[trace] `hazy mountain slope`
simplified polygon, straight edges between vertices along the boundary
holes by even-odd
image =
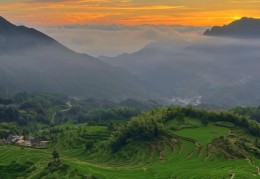
[[[0,85],[0,93],[5,96],[7,92],[12,94],[21,91],[25,91],[44,90],[54,92],[60,92],[75,96],[79,96],[101,98],[106,98],[115,100],[120,99],[124,99],[129,97],[144,98],[148,96],[138,79],[127,72],[119,68],[111,66],[87,55],[78,54],[68,49],[53,39],[33,29],[22,26],[16,26],[8,22],[4,19],[0,17]]]
[[[209,36],[224,36],[240,38],[260,38],[260,19],[250,18],[244,17],[239,20],[234,21],[231,23],[227,25],[221,26],[223,27],[218,26],[214,26],[214,27],[205,31],[204,35]]]
[[[245,40],[241,40],[216,38],[205,38],[201,40],[179,45],[179,42],[170,42],[154,43],[135,53],[122,55],[115,58],[108,58],[102,57],[101,59],[112,64],[117,65],[126,69],[130,72],[138,76],[145,82],[147,89],[157,93],[168,99],[176,97],[186,98],[190,98],[198,95],[202,97],[202,101],[208,103],[231,105],[255,105],[260,103],[260,94],[258,93],[260,89],[260,77],[259,68],[260,64],[259,55],[259,43]]]

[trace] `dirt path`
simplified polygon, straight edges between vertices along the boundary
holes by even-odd
[[[59,112],[63,113],[69,111],[72,107],[71,102],[69,101],[65,104],[69,107],[66,109],[64,109],[59,111],[54,113],[51,120],[51,124],[54,124],[54,121],[55,117],[57,114]]]
[[[150,153],[149,156],[150,154],[149,160],[152,160],[155,150],[155,146],[152,144],[150,148]]]
[[[191,152],[188,154],[187,160],[188,159],[189,159],[193,156],[194,152],[195,151]]]
[[[259,166],[256,165],[252,163],[253,162],[249,159],[246,159],[250,165],[256,168],[257,170],[257,175],[260,175],[260,170]]]
[[[58,112],[55,112],[52,117],[51,122],[51,124],[54,124],[54,119],[57,113]]]
[[[71,108],[72,107],[71,102],[72,101],[68,101],[66,104],[67,106]]]
[[[69,111],[72,107],[71,102],[69,101],[65,104],[69,107],[66,109],[58,111],[60,112],[64,112]]]
[[[203,151],[203,147],[201,145],[198,150],[198,156],[196,157],[200,157],[201,156]]]
[[[181,143],[180,146],[179,144],[180,149],[177,155],[179,155],[181,152],[183,147]]]
[[[235,177],[235,173],[232,174],[230,179],[234,179]]]

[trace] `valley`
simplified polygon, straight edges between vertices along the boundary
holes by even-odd
[[[22,25],[13,19],[15,24],[0,16],[0,179],[151,179],[255,179],[260,178],[260,75],[259,44],[260,20],[256,18],[241,17],[223,26],[215,26],[199,34],[203,26],[170,25],[161,23],[136,25],[139,21],[139,16],[127,20],[125,12],[154,11],[166,12],[193,9],[185,6],[152,4],[148,7],[142,4],[126,6],[135,1],[116,1],[116,7],[113,1],[79,1],[74,5],[75,1],[24,1],[19,4],[13,0],[9,7],[19,7],[24,3],[32,3],[33,14],[38,10],[43,13],[41,17],[47,16],[46,10],[56,12],[48,23],[57,18],[56,9],[65,8],[59,21],[70,17],[70,23],[38,27],[52,34],[56,34],[68,44],[87,52],[86,44],[97,54],[108,44],[107,53],[113,54],[122,49],[136,49],[138,44],[145,44],[142,49],[113,57],[100,56],[95,58],[85,53],[79,53],[68,48],[50,36],[37,30],[37,26]],[[123,15],[125,22],[132,21],[131,25],[110,24],[109,19]],[[73,3],[73,10],[82,7],[86,12],[73,17],[67,13]],[[87,20],[81,17],[87,12],[97,14],[87,17],[91,24],[73,24],[79,20]],[[109,16],[98,14],[100,3],[102,8],[116,12]],[[43,17],[37,20],[28,14],[22,18],[30,17],[31,22],[45,21]],[[6,1],[0,3],[0,12],[7,12],[1,8]],[[147,15],[140,18],[148,19]]]
[[[251,119],[228,112],[216,112],[189,106],[187,107],[157,107],[135,115],[127,119],[119,120],[116,116],[105,121],[89,120],[81,123],[71,120],[52,123],[52,115],[50,115],[50,123],[35,122],[10,128],[1,123],[2,128],[8,128],[6,134],[23,133],[27,136],[32,136],[40,140],[51,141],[44,148],[37,148],[5,143],[5,138],[1,139],[0,148],[0,170],[3,178],[58,178],[62,177],[69,178],[177,178],[258,178],[260,162],[259,124]],[[67,111],[62,110],[63,120],[68,116],[72,119],[75,114],[71,113],[73,106],[84,102],[80,100],[76,103],[71,101],[72,108]],[[59,154],[58,160],[53,158],[52,154],[55,149]],[[68,100],[63,101],[64,106],[68,105]],[[36,94],[30,94],[28,100]],[[1,137],[5,133],[1,129]],[[24,129],[31,129],[25,133]],[[93,105],[93,102],[84,104]]]

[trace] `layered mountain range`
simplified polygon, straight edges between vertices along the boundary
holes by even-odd
[[[200,99],[202,103],[218,104],[223,106],[246,105],[258,105],[260,102],[260,71],[259,73],[260,61],[259,56],[260,42],[255,38],[255,40],[240,37],[258,37],[257,33],[252,33],[252,31],[259,33],[260,21],[257,19],[243,18],[226,26],[217,28],[213,27],[211,31],[206,31],[204,36],[198,40],[188,41],[170,41],[157,42],[149,45],[137,52],[130,54],[124,54],[113,58],[99,57],[104,61],[117,66],[125,68],[126,70],[139,77],[144,83],[147,89],[154,93],[156,93],[165,98],[174,101],[178,99],[182,99],[189,102],[189,99]],[[221,33],[226,38],[219,38]],[[218,36],[216,37],[208,37],[205,35]],[[229,29],[228,33],[225,29]],[[240,38],[233,38],[237,36]]]
[[[88,98],[97,98],[104,99],[119,100],[131,97],[140,98],[145,98],[149,97],[139,80],[134,76],[128,72],[117,67],[112,66],[86,54],[79,54],[69,49],[50,37],[34,29],[23,26],[17,26],[12,24],[2,17],[0,17],[0,95],[5,96],[24,91],[44,91],[64,93],[73,96],[82,96]]]
[[[23,91],[44,91],[64,93],[71,96],[82,96],[88,98],[94,98],[114,100],[120,100],[128,98],[158,98],[173,102],[177,100],[187,103],[194,99],[197,105],[201,102],[227,106],[242,105],[260,105],[260,77],[259,68],[260,64],[259,55],[260,41],[257,41],[260,24],[259,19],[243,18],[222,27],[214,27],[204,33],[200,40],[186,41],[165,41],[152,43],[135,53],[125,54],[115,57],[102,57],[98,59],[85,54],[79,54],[69,49],[50,37],[34,29],[23,26],[17,26],[0,17],[0,95],[6,96]]]

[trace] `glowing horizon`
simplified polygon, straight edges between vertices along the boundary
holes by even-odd
[[[260,17],[260,0],[219,0],[217,3],[210,0],[198,0],[189,2],[185,0],[163,0],[159,1],[143,0],[73,0],[75,1],[64,0],[0,0],[0,16],[2,16],[13,22],[37,26],[50,26],[61,25],[84,24],[112,24],[135,25],[151,24],[158,25],[162,24],[167,25],[180,25],[203,26],[222,25],[245,16],[248,17]]]

